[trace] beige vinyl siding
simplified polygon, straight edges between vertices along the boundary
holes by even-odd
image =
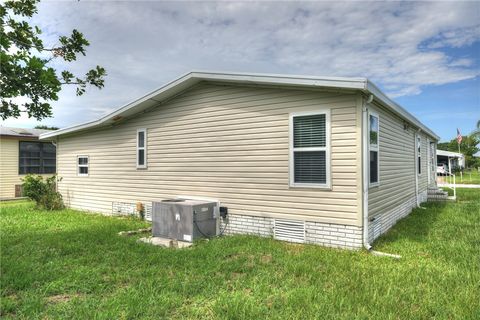
[[[131,202],[142,201],[156,201],[177,196],[201,196],[219,199],[234,214],[239,214],[302,219],[316,221],[354,225],[361,225],[358,197],[361,170],[356,165],[360,160],[359,119],[357,113],[357,95],[351,94],[281,89],[264,87],[228,86],[209,83],[201,83],[179,96],[125,122],[109,128],[59,138],[57,150],[59,175],[63,178],[58,187],[68,204],[75,208],[107,213],[111,213],[113,201]],[[317,110],[327,108],[331,110],[331,164],[332,190],[289,187],[289,112]],[[137,128],[147,128],[147,149],[148,169],[136,169],[136,132]],[[89,177],[77,177],[76,159],[78,155],[89,155]]]
[[[15,185],[19,185],[22,184],[22,179],[25,175],[19,175],[19,141],[36,141],[36,139],[27,138],[7,137],[2,136],[0,139],[0,198],[11,198],[15,197]],[[48,177],[52,175],[43,175],[41,176]]]
[[[375,216],[398,206],[404,202],[409,198],[415,195],[415,137],[413,129],[404,130],[403,121],[391,113],[381,108],[377,107],[373,109],[379,114],[380,121],[379,142],[379,159],[380,163],[379,180],[379,186],[369,188],[369,216]]]
[[[0,198],[11,198],[15,197],[15,185],[21,184],[21,177],[18,173],[18,169],[19,161],[18,163],[19,151],[19,142],[17,139],[8,137],[0,137]]]
[[[415,129],[409,127],[406,131],[404,128],[404,121],[390,112],[378,106],[374,106],[373,110],[379,114],[380,120],[380,127],[379,138],[380,142],[379,151],[380,168],[379,175],[379,186],[369,188],[369,216],[375,216],[388,211],[400,205],[410,198],[415,196],[416,155],[415,152],[416,144]],[[421,162],[422,170],[422,174],[418,176],[419,186],[419,193],[427,189],[427,160],[426,156],[427,138],[425,134],[420,133],[422,147],[421,152],[422,157]]]

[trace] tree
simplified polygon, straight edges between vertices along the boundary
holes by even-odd
[[[22,112],[38,120],[52,116],[52,110],[50,102],[58,100],[58,95],[63,85],[75,85],[77,96],[84,94],[88,85],[96,87],[100,89],[104,87],[104,79],[106,72],[103,67],[97,66],[80,78],[67,70],[58,71],[48,65],[55,59],[61,59],[67,62],[75,61],[78,55],[86,56],[86,48],[90,45],[81,32],[74,29],[70,36],[62,36],[58,38],[59,46],[47,47],[40,38],[41,31],[38,26],[31,26],[27,20],[37,13],[37,5],[40,0],[19,0],[17,1],[5,1],[0,6],[0,115],[3,120],[11,117],[18,118]]]
[[[480,151],[479,145],[480,141],[480,137],[479,137],[474,134],[467,136],[462,136],[462,141],[460,145],[460,153],[464,154],[465,158],[465,163],[466,167],[470,167],[474,165],[476,160],[473,155]],[[437,149],[442,150],[454,152],[458,152],[458,143],[456,137],[448,142],[442,142],[437,144]]]
[[[42,125],[38,125],[33,128],[37,129],[52,130],[57,130],[60,128],[53,126]]]
[[[476,124],[476,129],[474,130],[472,134],[480,138],[480,120],[478,120]]]

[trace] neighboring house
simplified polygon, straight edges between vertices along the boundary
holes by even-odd
[[[447,172],[451,174],[453,169],[457,167],[465,168],[465,159],[464,155],[460,153],[441,150],[436,150],[437,156],[437,164],[444,164],[446,167]]]
[[[3,127],[0,127],[0,199],[6,199],[13,198],[22,196],[21,180],[26,174],[30,173],[50,175],[56,173],[56,156],[55,145],[48,141],[38,141],[38,136],[42,133],[46,133],[50,130],[15,128]]]
[[[56,139],[58,158],[59,189],[68,205],[75,208],[113,214],[124,214],[135,211],[136,202],[143,202],[149,213],[151,202],[176,197],[200,197],[216,199],[229,209],[228,233],[250,233],[272,235],[276,238],[338,247],[357,248],[375,239],[427,198],[427,185],[435,185],[435,152],[438,136],[405,110],[393,102],[368,80],[363,78],[330,78],[280,75],[201,72],[192,72],[98,120],[70,127],[41,135],[41,139]]]

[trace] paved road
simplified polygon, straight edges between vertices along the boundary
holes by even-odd
[[[456,187],[459,188],[480,188],[480,185],[474,184],[456,184]],[[445,184],[438,184],[438,187],[453,187],[453,185]]]

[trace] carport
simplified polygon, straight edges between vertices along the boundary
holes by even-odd
[[[437,150],[437,165],[444,164],[447,166],[447,169],[450,174],[452,173],[452,169],[456,167],[461,167],[463,168],[465,164],[465,159],[463,154],[459,153],[441,150]]]

